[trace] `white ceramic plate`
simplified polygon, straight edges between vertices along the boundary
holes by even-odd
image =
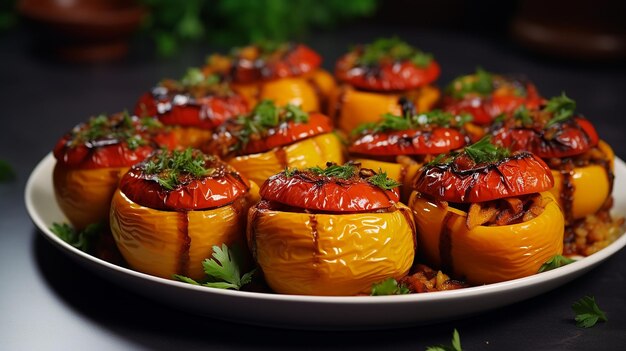
[[[71,257],[103,277],[143,295],[179,308],[211,317],[252,324],[304,329],[377,329],[429,323],[453,319],[482,312],[536,296],[568,282],[593,268],[626,245],[626,235],[622,235],[616,242],[597,253],[561,268],[521,279],[459,290],[409,295],[369,297],[333,297],[285,295],[232,291],[195,286],[152,276],[114,265],[78,250],[62,241],[49,230],[53,222],[67,222],[57,205],[53,194],[52,177],[54,158],[49,154],[36,167],[29,178],[25,192],[26,207],[33,221],[47,239]],[[614,191],[615,202],[614,213],[622,216],[626,214],[626,182],[616,181]],[[620,180],[626,179],[626,163],[616,158],[615,166],[616,180]]]

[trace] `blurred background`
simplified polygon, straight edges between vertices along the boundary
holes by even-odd
[[[347,27],[360,26],[386,26],[453,30],[510,38],[521,47],[540,54],[571,60],[598,61],[626,60],[626,2],[615,0],[552,0],[480,1],[446,0],[436,1],[412,0],[352,0],[348,1],[326,0],[184,0],[1,0],[0,12],[0,35],[23,28],[29,31],[33,46],[39,52],[74,61],[98,61],[118,59],[127,55],[129,42],[136,46],[138,41],[150,40],[149,50],[142,47],[143,52],[165,57],[173,57],[186,45],[203,43],[221,49],[265,39],[280,40],[307,40],[320,31],[339,31]]]

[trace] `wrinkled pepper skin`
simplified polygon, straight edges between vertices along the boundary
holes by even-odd
[[[304,168],[324,165],[328,162],[334,162],[338,164],[343,164],[344,160],[343,147],[338,137],[332,133],[325,133],[284,146],[279,146],[269,151],[233,157],[224,160],[236,169],[242,174],[252,181],[261,184],[268,178],[273,175],[282,171],[287,167],[294,168],[292,167]]]
[[[503,226],[478,226],[468,231],[466,224],[466,212],[447,206],[438,205],[422,197],[418,192],[413,192],[409,204],[415,217],[420,253],[429,264],[445,270],[458,279],[463,279],[474,285],[495,283],[524,277],[536,274],[541,266],[553,256],[562,254],[563,246],[564,220],[563,215],[554,197],[548,192],[541,193],[545,206],[544,210],[538,217],[522,223]]]
[[[398,203],[393,211],[380,213],[330,214],[315,214],[284,212],[253,207],[249,210],[247,234],[249,246],[270,287],[277,293],[304,295],[346,295],[369,294],[372,285],[390,277],[398,279],[407,274],[413,262],[415,250],[414,231],[411,215],[406,206]]]
[[[98,223],[104,221],[108,218],[111,200],[121,177],[130,167],[99,168],[101,169],[70,169],[56,162],[53,173],[53,181],[55,197],[58,205],[71,224],[77,229],[81,229],[92,223]]]
[[[132,201],[119,189],[114,194],[111,206],[110,219],[111,230],[120,252],[131,268],[144,273],[172,280],[173,274],[180,274],[201,281],[205,276],[202,266],[202,261],[212,256],[214,245],[221,246],[224,242],[230,247],[234,246],[245,247],[244,235],[247,204],[247,200],[241,200],[232,204],[208,210],[190,211],[162,211],[142,206]]]
[[[74,138],[76,131],[87,128],[85,123],[77,125],[72,132],[68,133],[57,142],[53,151],[56,161],[52,176],[55,196],[58,205],[69,221],[76,229],[80,230],[91,224],[108,221],[111,199],[123,174],[127,172],[132,165],[142,160],[159,147],[172,148],[174,144],[174,137],[171,133],[161,132],[156,132],[152,134],[139,132],[135,135],[142,135],[151,142],[131,150],[126,142],[122,142],[113,138],[75,142]],[[108,117],[109,121],[117,121],[120,115],[113,115]],[[133,117],[132,121],[137,122],[137,118]]]
[[[402,97],[406,97],[415,105],[417,112],[423,112],[431,110],[439,99],[440,91],[436,87],[430,86],[425,86],[412,91],[400,92],[384,92],[364,91],[358,90],[351,86],[347,85],[342,85],[335,90],[331,97],[330,107],[331,115],[335,119],[337,127],[344,132],[349,133],[354,129],[361,124],[379,121],[381,115],[388,113],[399,115],[403,114],[399,101]]]

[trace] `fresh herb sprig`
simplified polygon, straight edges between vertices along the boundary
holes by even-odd
[[[464,152],[477,164],[482,163],[490,163],[499,161],[505,158],[510,156],[510,150],[506,148],[500,147],[493,144],[490,136],[486,136],[482,138],[482,139],[475,143],[464,148]]]
[[[586,296],[575,302],[572,306],[572,310],[574,311],[576,324],[578,327],[587,328],[593,327],[598,321],[607,322],[608,320],[604,311],[601,310],[597,304],[593,296]]]
[[[461,343],[460,340],[460,336],[456,328],[455,330],[454,328],[453,335],[451,342],[451,346],[441,345],[434,346],[430,346],[426,348],[426,351],[462,351]]]
[[[366,179],[371,184],[376,186],[384,190],[391,190],[401,185],[402,184],[393,179],[387,177],[387,173],[380,170],[378,171],[380,172]]]
[[[318,166],[311,167],[306,170],[316,174],[321,176],[338,178],[343,179],[349,179],[353,177],[357,174],[358,168],[355,164],[349,162],[343,165],[332,164],[327,166],[326,168],[322,168]]]
[[[555,255],[547,261],[539,268],[538,273],[539,273],[555,269],[569,264],[575,262],[575,260],[561,255]]]
[[[456,115],[436,109],[431,111],[412,115],[399,116],[388,113],[382,115],[380,121],[376,122],[362,124],[353,130],[352,135],[358,135],[368,133],[376,133],[394,131],[399,131],[413,129],[421,129],[434,126],[441,127],[460,127],[469,122],[474,118],[469,114],[462,114]]]
[[[513,117],[515,121],[518,121],[521,125],[525,127],[529,127],[533,125],[533,119],[530,112],[526,106],[522,105],[516,109],[513,113]]]
[[[60,239],[74,247],[84,252],[91,253],[94,249],[99,236],[104,229],[104,225],[101,223],[88,224],[83,230],[78,230],[66,223],[53,223],[50,230],[57,235]]]
[[[239,290],[245,285],[251,282],[256,269],[241,275],[241,260],[236,251],[229,248],[225,243],[220,246],[213,246],[212,258],[205,259],[202,263],[204,271],[207,275],[210,281],[201,283],[191,278],[182,275],[174,274],[174,279],[190,284],[223,289],[232,289]]]
[[[77,126],[72,132],[72,137],[68,144],[69,148],[84,144],[98,145],[99,140],[117,140],[127,143],[129,149],[134,150],[140,146],[143,146],[148,144],[144,134],[152,132],[163,127],[159,121],[150,117],[145,117],[138,119],[129,115],[127,110],[118,115],[108,116],[103,114],[90,118],[86,124]]]
[[[433,54],[425,53],[396,37],[390,38],[381,38],[369,44],[363,46],[361,55],[357,60],[357,65],[372,66],[377,64],[384,60],[401,61],[409,61],[420,67],[425,67],[429,65],[433,59]]]
[[[399,284],[397,280],[393,278],[389,278],[378,283],[373,284],[371,290],[371,296],[399,295],[408,294],[411,292],[405,285]]]
[[[477,94],[481,96],[485,96],[492,93],[494,90],[494,79],[493,74],[478,67],[475,74],[456,78],[450,84],[446,89],[446,92],[456,99],[462,99],[468,94]]]
[[[544,129],[547,129],[555,125],[566,121],[571,118],[574,114],[576,107],[576,102],[565,95],[564,91],[560,96],[551,98],[543,109],[546,112],[553,113],[553,117],[546,123]]]
[[[180,84],[184,87],[207,86],[211,86],[220,83],[220,77],[214,74],[206,75],[198,68],[192,67],[187,70],[185,74],[180,81]]]
[[[252,138],[256,136],[261,137],[266,133],[268,129],[277,127],[282,124],[290,122],[297,123],[307,123],[309,120],[309,114],[305,112],[299,107],[292,104],[288,104],[282,107],[278,106],[271,100],[266,99],[258,103],[249,115],[236,117],[233,122],[236,126],[231,133],[238,141],[232,148],[235,150],[239,150],[249,143]]]
[[[162,150],[151,156],[143,165],[143,172],[148,175],[151,175],[153,180],[157,182],[165,189],[172,190],[179,185],[184,183],[184,178],[187,177],[197,178],[209,175],[215,170],[205,165],[211,160],[212,156],[206,155],[198,150],[188,148],[182,151],[176,150],[170,151]]]
[[[387,173],[379,169],[378,173],[368,170],[367,176],[362,175],[359,170],[359,165],[349,162],[342,165],[332,164],[328,164],[326,168],[322,168],[318,166],[308,168],[305,170],[320,176],[337,178],[346,180],[354,177],[358,175],[369,183],[383,190],[391,190],[401,185],[402,184],[388,177]],[[292,177],[298,169],[286,169],[284,173],[286,177]]]

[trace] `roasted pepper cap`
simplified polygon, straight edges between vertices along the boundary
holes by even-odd
[[[302,210],[326,212],[365,212],[388,209],[400,200],[397,190],[398,183],[387,178],[385,173],[378,174],[371,169],[361,169],[359,164],[348,163],[342,166],[331,164],[325,169],[317,167],[301,170],[293,169],[284,171],[269,178],[261,188],[260,194],[263,199],[276,202]]]
[[[438,200],[460,203],[470,203],[488,201],[502,198],[546,191],[553,187],[554,181],[551,171],[544,161],[531,153],[520,151],[510,154],[507,149],[500,148],[490,143],[490,139],[486,137],[477,143],[467,147],[461,151],[439,156],[432,162],[422,167],[417,173],[414,183],[414,189],[423,194],[427,194]]]

